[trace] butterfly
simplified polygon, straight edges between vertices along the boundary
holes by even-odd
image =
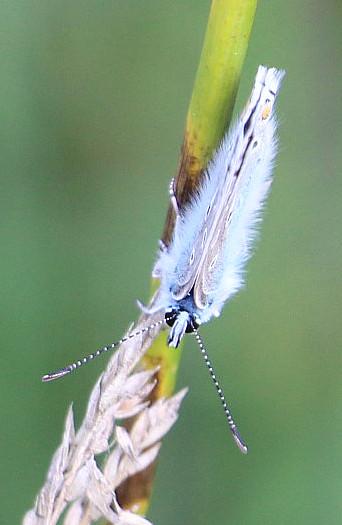
[[[170,186],[170,196],[176,219],[172,238],[168,246],[161,242],[158,257],[152,274],[160,280],[160,287],[153,305],[149,307],[137,302],[145,313],[151,314],[161,311],[165,314],[162,323],[169,325],[168,346],[178,347],[185,333],[194,333],[222,403],[233,436],[241,451],[247,453],[247,447],[238,431],[198,330],[199,326],[220,315],[223,307],[243,285],[246,262],[250,256],[262,210],[272,182],[272,171],[277,150],[277,120],[275,114],[275,102],[285,73],[281,70],[259,66],[250,98],[243,112],[225,136],[202,175],[198,188],[184,207],[179,206],[176,196],[174,180]],[[49,381],[65,375],[102,353],[117,346],[129,338],[155,327],[157,322],[103,348],[68,366],[44,376],[42,381]]]

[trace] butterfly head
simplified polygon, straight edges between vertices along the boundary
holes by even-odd
[[[171,328],[168,338],[168,345],[177,348],[181,340],[185,333],[191,333],[199,327],[200,321],[197,315],[181,309],[175,307],[168,309],[165,313],[165,321]]]

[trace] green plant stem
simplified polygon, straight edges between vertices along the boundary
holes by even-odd
[[[189,198],[198,182],[200,175],[218,144],[231,118],[255,13],[257,0],[213,0],[211,6],[205,38],[186,121],[185,131],[176,183],[176,194],[179,204],[183,205]],[[157,385],[153,393],[153,399],[171,395],[174,389],[181,355],[181,350],[167,348],[165,331],[156,340],[143,358],[142,367],[146,369],[158,366]],[[119,501],[125,508],[134,510],[144,514],[149,504],[155,468],[155,464],[144,471],[129,479],[118,492]],[[163,240],[167,245],[171,239],[174,222],[174,214],[170,205],[167,215],[163,236]]]

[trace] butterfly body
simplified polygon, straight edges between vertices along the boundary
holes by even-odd
[[[243,285],[243,272],[251,251],[262,209],[272,181],[272,169],[277,147],[274,104],[284,73],[278,69],[259,66],[250,99],[244,111],[233,127],[228,131],[203,174],[198,189],[187,205],[179,208],[172,183],[170,188],[171,200],[176,216],[174,231],[170,244],[166,247],[163,242],[152,274],[160,279],[160,288],[150,308],[138,303],[142,310],[148,313],[162,311],[165,317],[127,335],[118,341],[105,346],[65,367],[44,375],[42,379],[46,382],[63,377],[102,354],[135,337],[166,324],[170,327],[168,338],[169,346],[177,347],[185,334],[193,332],[223,407],[233,438],[241,451],[247,454],[247,446],[239,433],[198,330],[199,325],[219,316],[224,305]]]
[[[169,336],[169,346],[177,346],[185,332],[220,315],[223,305],[243,286],[243,271],[250,254],[257,223],[272,180],[272,166],[277,149],[276,130],[276,119],[273,112],[274,104],[284,72],[275,69],[259,66],[250,100],[240,118],[223,139],[203,175],[198,190],[185,207],[178,210],[173,236],[169,246],[162,249],[156,264],[156,269],[161,283],[159,296],[152,311],[164,310],[169,317],[172,312],[172,329]]]

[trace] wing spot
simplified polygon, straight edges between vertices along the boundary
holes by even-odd
[[[249,129],[251,125],[253,115],[254,111],[254,109],[253,109],[245,123],[243,129],[243,133],[245,137],[248,133]]]
[[[211,271],[214,266],[217,260],[218,256],[217,253],[212,259],[209,265],[209,268]]]
[[[271,101],[271,100],[267,98],[265,101],[265,106],[262,112],[261,118],[263,119],[261,120],[267,120],[269,117],[271,113],[272,108]]]
[[[232,212],[229,212],[229,213],[226,220],[226,226],[228,225],[230,221],[232,216]]]
[[[207,237],[207,229],[206,227],[203,234],[202,243],[202,248],[204,247]]]

